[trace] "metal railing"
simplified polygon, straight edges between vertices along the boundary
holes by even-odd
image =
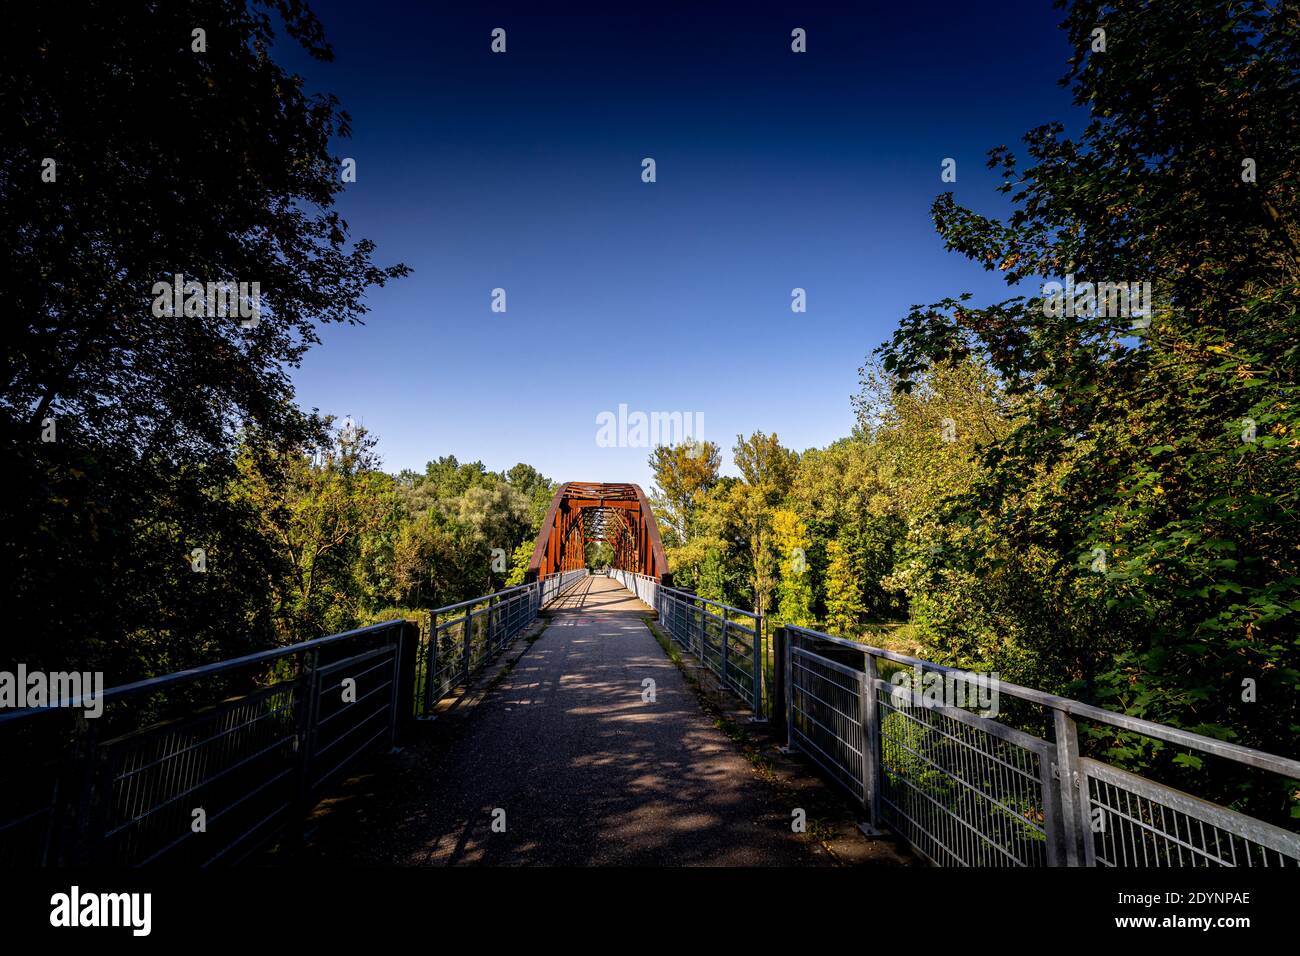
[[[547,576],[541,581],[518,586],[427,612],[428,624],[422,628],[416,686],[419,717],[432,717],[437,705],[457,686],[465,683],[535,619],[540,609],[551,603],[588,572],[584,569]]]
[[[765,655],[761,615],[704,598],[689,592],[665,586],[648,576],[611,568],[610,576],[621,583],[657,612],[660,624],[677,644],[692,654],[717,675],[722,684],[742,699],[753,711],[757,719],[766,715],[764,671]]]
[[[566,594],[574,583],[588,576],[588,570],[584,568],[549,576],[541,581],[542,588],[541,605],[544,607]]]
[[[402,679],[415,647],[415,625],[397,620],[105,690],[103,714],[92,719],[71,708],[37,708],[0,714],[0,747],[7,771],[23,775],[7,781],[0,796],[0,865],[85,863],[128,866],[155,863],[202,865],[242,859],[315,803],[321,792],[372,751],[392,742],[410,685]]]
[[[621,584],[636,595],[638,599],[652,608],[656,608],[656,596],[659,585],[658,580],[650,576],[614,568],[608,568],[607,575]]]
[[[783,657],[778,695],[784,699],[789,747],[803,752],[863,804],[870,823],[890,827],[929,860],[939,865],[1202,866],[1300,866],[1300,836],[1276,825],[1218,805],[1079,753],[1078,721],[1106,725],[1298,781],[1300,762],[1000,681],[997,694],[1038,710],[1042,725],[1054,728],[1051,741],[945,701],[885,678],[880,671],[935,675],[955,687],[975,684],[969,673],[788,624],[776,634]]]
[[[0,713],[0,866],[90,864],[129,866],[159,863],[198,866],[244,860],[305,815],[325,792],[376,751],[392,745],[405,721],[425,713],[458,682],[464,683],[584,572],[570,572],[430,612],[431,628],[400,619],[109,689],[102,694],[103,714],[92,719],[74,707],[44,707]],[[455,653],[439,657],[435,650],[455,647]]]

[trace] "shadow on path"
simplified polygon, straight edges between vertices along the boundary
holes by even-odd
[[[352,841],[354,858],[341,861],[337,852],[324,852],[324,861],[420,864],[699,865],[815,865],[833,862],[814,841],[790,832],[790,808],[774,805],[774,793],[700,709],[695,697],[640,618],[650,610],[614,580],[593,575],[555,604],[548,628],[427,764],[404,775],[402,805],[391,819],[366,822]],[[647,679],[654,682],[654,701],[643,699]],[[387,831],[369,840],[365,831],[378,826]]]

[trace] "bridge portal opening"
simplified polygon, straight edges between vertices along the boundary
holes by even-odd
[[[647,498],[638,484],[567,482],[556,492],[540,531],[525,579],[529,582],[540,580],[550,575],[588,567],[590,560],[604,561],[611,568],[648,575],[667,585],[671,585],[671,576],[655,519]]]

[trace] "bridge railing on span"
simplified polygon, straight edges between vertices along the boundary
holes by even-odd
[[[1272,822],[1196,797],[1157,780],[1155,768],[1136,774],[1105,760],[1106,743],[1125,731],[1184,753],[1190,762],[1223,762],[1236,781],[1255,771],[1262,787],[1300,779],[1300,762],[995,679],[996,675],[966,672],[805,628],[786,626],[776,633],[789,747],[802,752],[862,803],[869,822],[897,832],[926,858],[940,865],[993,866],[1300,866],[1300,836]],[[1096,757],[1081,752],[1080,727],[1102,731]]]
[[[1300,761],[1099,708],[1092,705],[805,628],[777,626],[765,642],[762,617],[662,585],[646,576],[613,569],[608,573],[653,608],[671,639],[702,661],[759,716],[785,723],[789,750],[801,752],[861,804],[870,826],[888,827],[935,864],[978,866],[1300,866],[1300,835],[1274,821],[1197,797],[1158,779],[1154,768],[1140,775],[1107,761],[1104,745],[1088,749],[1088,741],[1127,732],[1183,754],[1183,764],[1215,763],[1236,782],[1253,773],[1259,786],[1278,792],[1300,786]]]
[[[463,684],[535,619],[540,609],[553,601],[588,573],[585,568],[549,575],[540,581],[518,586],[427,612],[427,623],[422,627],[416,678],[416,688],[420,717],[432,717],[438,703],[457,686]]]
[[[82,864],[129,866],[161,863],[193,867],[236,862],[253,854],[305,815],[324,793],[378,750],[391,746],[410,720],[431,715],[438,702],[484,666],[586,571],[576,570],[428,612],[425,624],[399,619],[108,689],[101,697],[103,713],[91,717],[79,706],[39,707],[0,713],[0,759],[4,776],[0,792],[0,866]]]
[[[771,684],[772,657],[764,637],[762,615],[701,597],[687,591],[665,586],[651,576],[610,568],[609,575],[635,593],[637,597],[656,611],[660,624],[673,641],[692,654],[712,671],[726,687],[742,699],[760,720],[769,716],[771,706],[764,693]]]

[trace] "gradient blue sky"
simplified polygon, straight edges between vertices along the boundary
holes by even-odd
[[[352,417],[377,434],[386,468],[423,468],[425,461],[448,453],[499,470],[524,460],[554,479],[651,483],[647,449],[598,448],[596,415],[618,408],[704,413],[704,436],[721,444],[727,474],[736,433],[775,431],[794,450],[824,445],[850,432],[858,368],[912,305],[969,289],[982,301],[1008,294],[1002,280],[943,248],[928,214],[935,196],[951,187],[961,202],[992,213],[1001,208],[984,152],[1045,121],[1072,119],[1068,93],[1057,85],[1070,51],[1048,0],[961,4],[903,3],[810,13],[807,4],[763,7],[763,14],[529,17],[498,7],[465,17],[428,4],[313,0],[337,55],[325,66],[286,50],[280,61],[307,77],[309,89],[336,93],[353,118],[354,134],[335,149],[357,160],[358,176],[339,201],[353,234],[377,241],[377,263],[406,262],[414,274],[370,295],[365,326],[327,328],[294,377],[301,405]],[[498,25],[508,30],[508,53],[489,53],[490,31]],[[790,30],[807,29],[809,53],[790,53]],[[939,181],[944,156],[959,162],[955,187]],[[489,311],[492,288],[507,289],[508,313]],[[656,158],[658,182],[641,183],[641,159]],[[808,313],[791,313],[790,292],[807,289]]]

